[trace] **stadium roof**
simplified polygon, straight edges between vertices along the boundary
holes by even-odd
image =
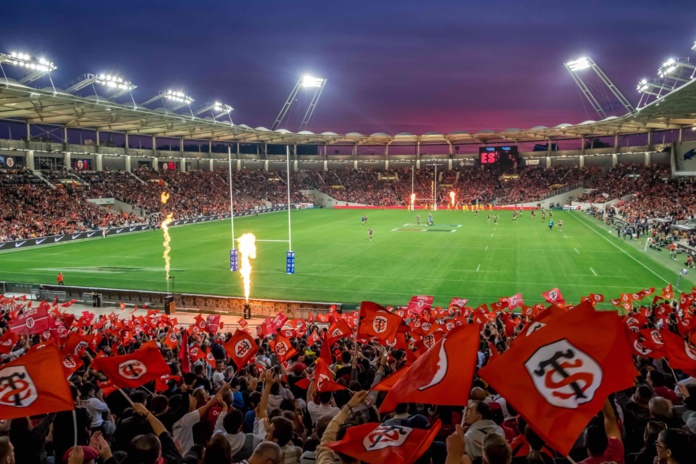
[[[108,100],[81,97],[55,89],[36,89],[11,80],[0,81],[0,120],[9,120],[33,124],[44,124],[98,130],[105,132],[126,132],[130,134],[226,142],[283,144],[376,145],[401,144],[451,144],[512,143],[640,133],[655,130],[677,129],[696,125],[696,78],[641,109],[621,117],[610,117],[600,121],[586,121],[579,124],[562,124],[552,127],[537,126],[530,129],[508,129],[500,131],[485,130],[474,133],[458,131],[447,134],[429,132],[421,135],[402,133],[392,135],[381,133],[366,135],[354,132],[343,134],[328,132],[317,134],[307,131],[294,133],[284,129],[273,131],[263,127],[252,128],[243,124],[237,125],[224,121],[197,117],[190,114],[180,114],[162,109],[155,110],[112,102]]]

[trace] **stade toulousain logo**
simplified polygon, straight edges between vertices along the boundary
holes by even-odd
[[[29,406],[38,399],[38,394],[37,389],[32,379],[24,365],[20,365],[5,368],[0,370],[0,405],[23,408]]]
[[[366,451],[377,451],[391,447],[399,447],[403,445],[413,431],[413,429],[408,427],[395,425],[380,425],[366,435],[363,441],[363,446]]]
[[[388,328],[388,319],[384,316],[378,315],[373,318],[372,327],[375,333],[380,334],[385,333]]]
[[[275,346],[275,350],[277,355],[279,356],[283,356],[288,353],[288,348],[285,342],[283,341],[279,341]]]
[[[147,372],[147,368],[144,363],[138,360],[129,360],[122,363],[118,366],[118,374],[124,378],[132,380],[136,380],[142,377]]]
[[[539,348],[526,362],[525,366],[537,390],[546,401],[554,406],[569,409],[576,409],[582,405],[593,400],[596,392],[602,382],[603,374],[602,368],[591,356],[572,345],[568,340],[563,339]]]
[[[251,344],[248,340],[244,339],[246,340],[241,340],[235,344],[234,351],[237,358],[241,358],[247,355],[248,352],[252,349]]]

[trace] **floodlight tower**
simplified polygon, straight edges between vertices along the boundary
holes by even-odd
[[[9,54],[0,53],[0,66],[4,63],[10,64],[24,69],[28,72],[24,77],[19,80],[19,83],[24,84],[30,83],[48,74],[50,80],[50,73],[58,68],[53,63],[42,57],[40,58],[34,58],[28,54],[13,52]]]
[[[66,85],[66,93],[74,93],[82,89],[91,85],[97,84],[101,86],[108,92],[113,92],[109,98],[113,100],[134,90],[137,86],[126,80],[116,75],[106,74],[99,74],[87,73],[80,76]]]
[[[168,101],[173,102],[172,107],[166,109],[171,111],[175,111],[187,105],[191,105],[195,100],[181,91],[171,90],[161,91],[160,90],[159,94],[148,100],[142,103],[141,106],[144,106],[159,100],[164,100]]]
[[[645,78],[639,82],[637,89],[641,94],[641,99],[639,103],[639,107],[646,105],[652,96],[658,99],[668,94],[684,84],[692,81],[696,76],[696,66],[690,63],[688,58],[671,58],[666,61],[658,68],[657,77],[649,80]]]
[[[309,106],[300,125],[301,130],[304,130],[307,126],[312,116],[327,80],[323,78],[319,78],[308,75],[303,75],[298,81],[281,109],[272,126],[271,125],[271,130],[276,130],[280,125],[287,114],[301,88],[314,88],[316,89]]]
[[[587,69],[592,69],[618,100],[628,113],[634,112],[635,108],[620,91],[618,88],[592,59],[588,57],[581,57],[581,58],[564,63],[566,68],[571,75],[583,94],[589,101],[595,111],[604,119],[608,116],[595,97],[589,89],[578,73]]]
[[[193,113],[197,116],[210,110],[214,121],[217,122],[217,118],[228,115],[231,124],[232,120],[230,114],[234,109],[229,105],[217,101],[215,102],[207,102],[200,108]]]

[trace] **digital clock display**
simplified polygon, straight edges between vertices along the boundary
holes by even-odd
[[[500,166],[508,168],[513,168],[517,165],[518,159],[518,150],[517,146],[485,146],[479,148],[479,160],[481,165],[492,166]]]

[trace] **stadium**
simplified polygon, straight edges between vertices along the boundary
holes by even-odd
[[[52,77],[61,64],[24,51],[0,51],[0,153],[0,308],[3,318],[0,340],[0,463],[27,462],[114,463],[355,462],[454,463],[694,462],[696,454],[696,278],[696,85],[695,44],[657,66],[656,77],[636,80],[639,100],[634,104],[591,57],[576,57],[563,65],[583,101],[598,117],[580,123],[499,130],[410,133],[308,131],[329,79],[301,74],[270,128],[234,123],[231,105],[173,87],[145,96],[124,75],[87,72],[60,86]],[[303,115],[298,131],[285,129],[296,112]],[[31,427],[42,444],[38,452],[31,444]]]

